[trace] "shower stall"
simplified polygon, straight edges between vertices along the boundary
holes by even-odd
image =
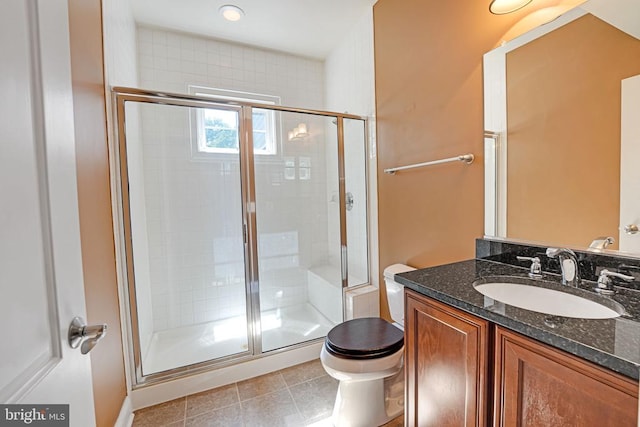
[[[117,116],[119,193],[128,300],[130,338],[135,372],[134,387],[182,375],[228,365],[303,345],[322,338],[333,326],[344,320],[344,290],[369,283],[367,207],[367,119],[348,114],[282,107],[273,103],[257,103],[205,96],[168,94],[128,88],[113,88]]]

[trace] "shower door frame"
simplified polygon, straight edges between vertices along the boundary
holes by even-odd
[[[341,277],[343,320],[345,316],[344,292],[348,285],[348,262],[345,167],[344,158],[344,119],[361,120],[363,124],[365,150],[364,167],[364,180],[368,183],[369,170],[368,165],[368,121],[366,117],[351,114],[230,100],[206,96],[180,94],[125,87],[112,87],[112,94],[116,131],[114,149],[114,175],[120,177],[120,185],[114,185],[113,191],[117,200],[114,213],[119,225],[115,238],[120,250],[119,263],[123,282],[125,311],[129,362],[132,387],[134,389],[259,358],[305,346],[323,339],[319,338],[264,352],[262,350],[258,240],[252,117],[253,108],[336,118],[340,238]],[[125,102],[132,102],[192,108],[224,108],[239,112],[239,158],[244,249],[246,309],[248,350],[238,353],[160,372],[143,375],[141,346],[139,332],[133,256],[126,144]],[[367,206],[365,217],[367,238],[366,258],[370,266],[369,219],[369,191],[368,184],[364,187]],[[369,276],[366,283],[355,287],[367,285],[371,281]]]

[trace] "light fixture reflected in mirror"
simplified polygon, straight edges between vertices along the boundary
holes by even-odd
[[[288,132],[288,140],[296,140],[304,138],[308,136],[307,125],[304,123],[300,123],[299,125],[292,130]]]
[[[517,11],[525,6],[533,0],[493,0],[489,7],[490,12],[497,15],[506,14]]]
[[[585,2],[585,0],[556,0],[548,4],[544,7],[533,11],[525,16],[513,25],[501,38],[501,45],[537,27],[550,22],[554,20],[563,14]],[[541,6],[544,3],[540,2]]]

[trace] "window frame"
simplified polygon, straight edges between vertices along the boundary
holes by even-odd
[[[268,146],[263,150],[256,150],[254,145],[254,155],[261,156],[276,156],[280,153],[279,141],[280,129],[279,125],[279,111],[267,109],[269,105],[280,106],[280,97],[268,95],[189,85],[189,93],[199,96],[211,97],[212,102],[220,101],[221,103],[212,109],[236,111],[239,116],[241,106],[235,103],[252,105],[252,115],[259,111],[265,111],[265,131]],[[228,148],[206,147],[204,113],[207,108],[194,108],[191,115],[192,121],[191,127],[192,157],[203,159],[239,154],[240,135],[238,135],[238,148]],[[264,105],[264,109],[260,106],[254,106],[254,104]],[[240,122],[237,127],[240,129]]]

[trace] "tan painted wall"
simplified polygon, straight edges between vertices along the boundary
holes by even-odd
[[[377,119],[380,268],[399,262],[418,267],[426,267],[474,257],[475,238],[483,236],[483,100],[482,55],[497,45],[507,30],[524,15],[517,13],[505,16],[493,16],[488,11],[489,1],[393,0],[379,0],[374,7],[374,31]],[[428,167],[400,173],[394,176],[382,173],[383,169],[460,155],[472,152],[477,158],[471,166],[455,163]],[[387,316],[386,293],[381,290],[381,314]]]
[[[514,238],[585,248],[597,236],[618,236],[619,208],[621,80],[640,73],[640,41],[622,32],[591,15],[587,15],[544,36],[507,54],[508,177],[507,236]]]
[[[113,426],[117,418],[126,395],[126,386],[116,278],[115,254],[111,210],[109,164],[107,144],[103,70],[101,0],[69,0],[69,7],[76,146],[79,205],[83,262],[88,323],[108,323],[108,331],[106,336],[91,353],[96,420],[98,426]]]

